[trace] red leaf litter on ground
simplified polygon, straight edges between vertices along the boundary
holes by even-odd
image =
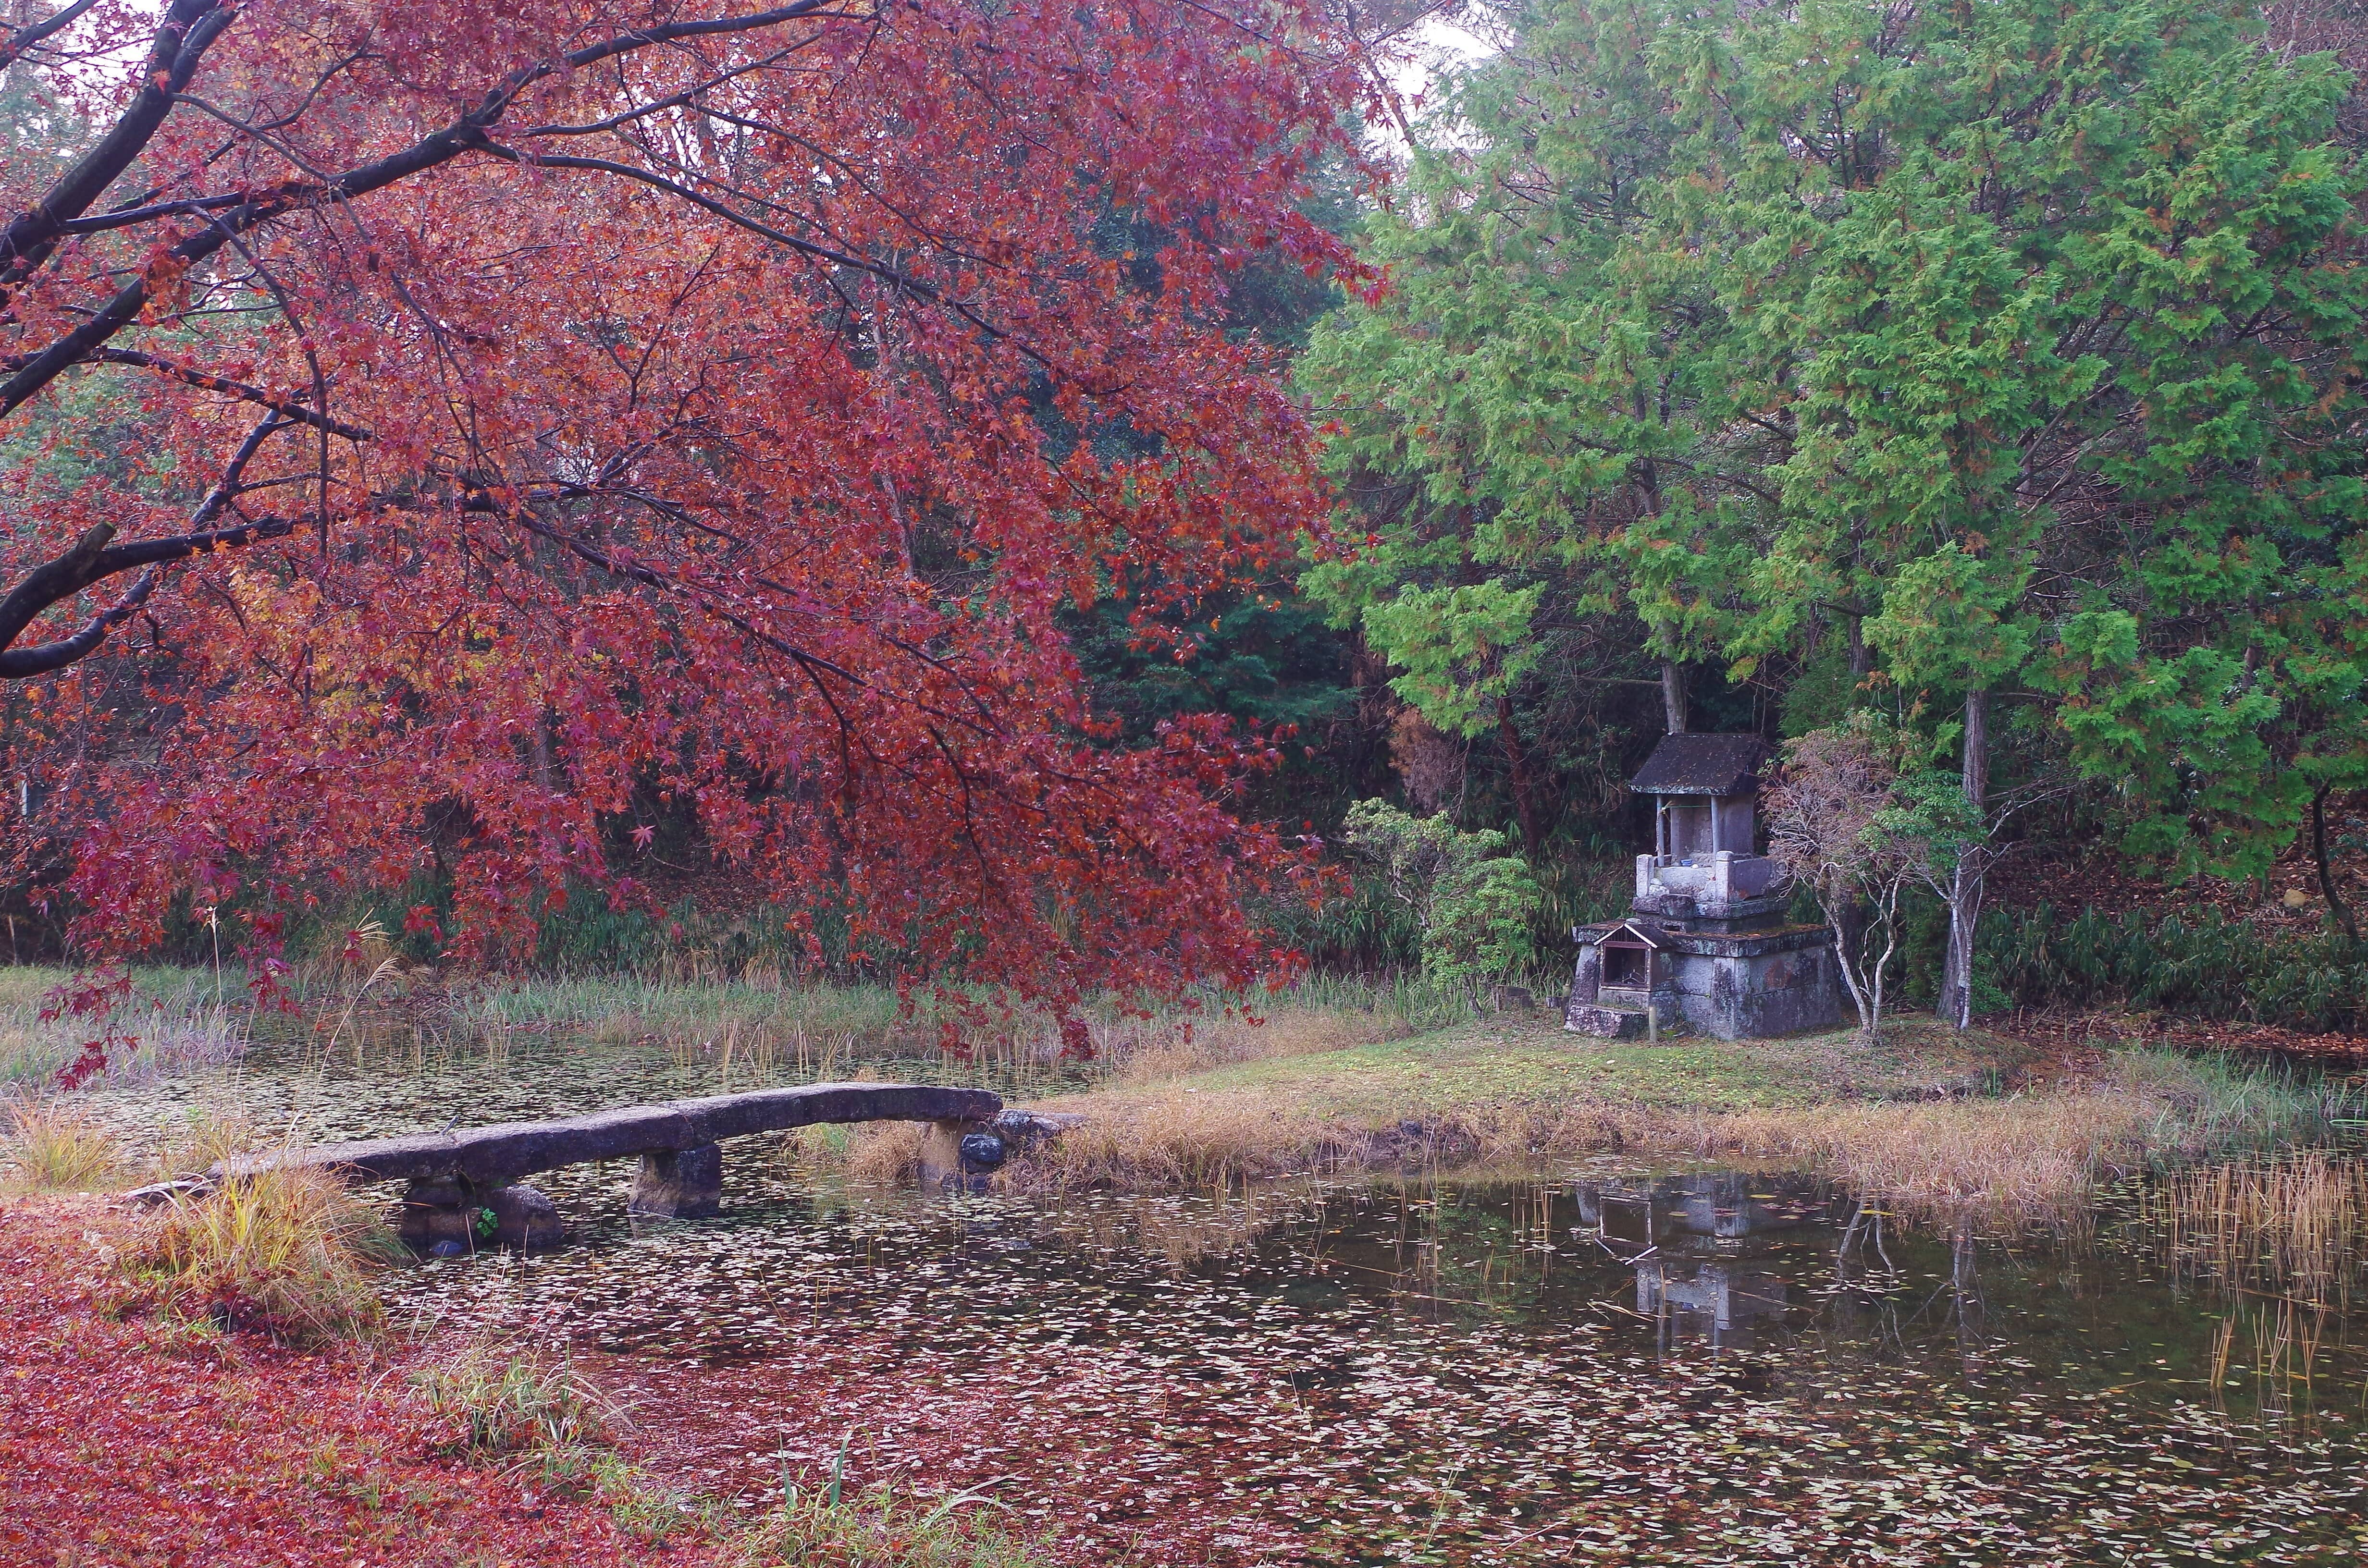
[[[1272,1517],[1264,1499],[1277,1471],[1312,1477],[1327,1438],[1305,1411],[1262,1382],[1251,1389],[1184,1383],[1123,1352],[1084,1346],[1051,1361],[1032,1348],[950,1371],[914,1356],[892,1326],[796,1339],[747,1364],[656,1363],[605,1355],[581,1360],[601,1387],[634,1409],[645,1433],[641,1456],[653,1472],[685,1492],[765,1496],[783,1463],[808,1479],[827,1472],[843,1441],[850,1486],[888,1481],[928,1494],[976,1490],[1001,1499],[996,1522],[1033,1542],[1059,1568],[1235,1568],[1308,1562],[1302,1539]],[[768,1456],[749,1440],[761,1425],[779,1445]]]
[[[37,1199],[0,1206],[0,1565],[137,1564],[143,1568],[239,1568],[278,1564],[345,1568],[706,1563],[711,1554],[696,1545],[654,1544],[621,1531],[598,1504],[558,1496],[433,1453],[438,1435],[425,1411],[405,1398],[402,1362],[353,1346],[316,1353],[279,1347],[252,1335],[192,1335],[142,1313],[108,1311],[120,1295],[108,1258],[126,1235],[127,1217],[100,1200]]]

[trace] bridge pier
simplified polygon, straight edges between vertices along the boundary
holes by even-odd
[[[721,1146],[712,1142],[679,1150],[655,1150],[643,1153],[629,1203],[629,1213],[637,1218],[683,1219],[709,1217],[720,1212]]]
[[[399,1238],[415,1252],[448,1256],[504,1246],[529,1252],[560,1245],[565,1233],[553,1203],[536,1187],[519,1183],[480,1189],[458,1177],[427,1177],[412,1180],[404,1191],[397,1231]]]

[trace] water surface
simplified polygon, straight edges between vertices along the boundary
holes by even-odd
[[[755,1139],[728,1146],[722,1218],[637,1227],[624,1214],[625,1166],[579,1167],[542,1180],[576,1229],[571,1246],[547,1257],[423,1263],[401,1274],[398,1304],[441,1324],[564,1345],[638,1410],[634,1445],[678,1484],[758,1508],[844,1454],[851,1481],[983,1487],[1073,1562],[2359,1562],[2368,1542],[2368,1317],[2180,1276],[2135,1202],[2109,1201],[2078,1234],[1918,1223],[1803,1177],[1589,1164],[1500,1181],[1398,1179],[1195,1197],[947,1198],[856,1187],[784,1163]],[[120,1096],[115,1113],[135,1122],[226,1092],[332,1137],[535,1116],[712,1089],[712,1070],[656,1050],[553,1044],[502,1060],[249,1065],[242,1076]]]

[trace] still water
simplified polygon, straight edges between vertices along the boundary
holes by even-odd
[[[1594,1164],[1485,1182],[1401,1178],[1199,1197],[939,1198],[853,1187],[785,1163],[753,1140],[727,1149],[723,1217],[639,1228],[624,1215],[625,1166],[581,1167],[541,1179],[575,1230],[561,1253],[416,1265],[397,1283],[398,1304],[428,1322],[564,1346],[636,1413],[632,1444],[677,1485],[757,1509],[843,1456],[849,1483],[979,1488],[1071,1562],[2237,1562],[2357,1563],[2368,1555],[2368,1315],[2191,1277],[2134,1193],[2115,1195],[2074,1230],[1915,1223],[1874,1202],[1798,1176]],[[251,1061],[235,1078],[150,1086],[114,1108],[134,1124],[229,1093],[321,1139],[441,1126],[461,1103],[474,1123],[707,1090],[712,1075],[659,1052],[545,1045],[497,1061]]]

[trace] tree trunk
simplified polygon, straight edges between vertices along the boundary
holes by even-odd
[[[1850,613],[1847,618],[1847,645],[1853,693],[1862,685],[1871,669],[1870,653],[1864,637],[1863,616]]]
[[[1664,658],[1661,662],[1661,683],[1664,700],[1666,727],[1668,733],[1686,733],[1688,722],[1687,699],[1681,665],[1675,659]]]
[[[544,790],[555,791],[558,787],[552,745],[552,712],[547,705],[539,715],[531,737],[533,776],[538,785]]]
[[[2313,847],[2318,881],[2330,913],[2348,937],[2354,941],[2359,940],[2359,930],[2354,915],[2340,896],[2332,874],[2327,842],[2324,806],[2332,786],[2323,786],[2315,792],[2312,802]]]
[[[1964,846],[1954,868],[1947,898],[1950,921],[1936,1013],[1959,1029],[1970,1027],[1975,932],[1983,901],[1987,846],[1986,837],[1979,836]],[[1963,741],[1962,789],[1978,835],[1987,825],[1987,691],[1967,692]]]
[[[1508,760],[1511,795],[1526,853],[1533,863],[1539,862],[1544,837],[1536,798],[1536,785],[1527,753],[1513,719],[1510,699],[1500,698],[1497,702],[1498,734]]]

